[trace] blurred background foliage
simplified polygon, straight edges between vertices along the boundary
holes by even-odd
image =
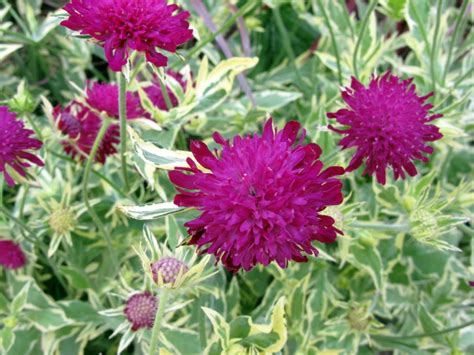
[[[328,132],[326,113],[342,106],[340,91],[354,75],[366,84],[372,75],[389,69],[403,78],[414,77],[420,95],[434,91],[434,111],[445,114],[437,122],[445,138],[435,144],[435,153],[416,178],[380,186],[358,172],[344,176],[345,204],[329,210],[344,234],[335,244],[321,246],[321,257],[283,270],[274,265],[232,275],[210,262],[202,272],[214,274],[198,285],[180,289],[166,314],[161,343],[171,354],[280,352],[284,354],[421,353],[474,353],[473,297],[469,281],[474,280],[473,184],[473,105],[472,4],[468,1],[440,0],[240,0],[176,1],[189,12],[197,40],[183,48],[171,59],[172,70],[179,70],[195,83],[176,93],[181,105],[166,112],[148,106],[159,127],[132,126],[131,163],[132,192],[123,193],[118,156],[94,167],[88,194],[93,208],[111,237],[118,264],[114,265],[100,232],[86,210],[82,194],[83,164],[63,155],[60,136],[51,115],[52,109],[80,96],[88,81],[115,82],[115,76],[109,71],[101,48],[59,27],[64,0],[0,0],[0,103],[7,104],[39,132],[45,143],[42,153],[47,167],[36,170],[36,180],[11,189],[1,185],[0,236],[18,239],[28,255],[28,267],[15,273],[0,270],[0,348],[7,354],[53,354],[142,353],[144,332],[135,334],[124,329],[123,303],[128,294],[150,287],[135,249],[144,242],[143,226],[174,254],[189,247],[178,246],[186,236],[183,225],[192,212],[165,215],[163,210],[123,207],[171,201],[175,193],[163,168],[164,161],[180,160],[171,151],[187,151],[190,138],[208,141],[215,130],[228,137],[258,130],[269,113],[278,124],[297,118],[308,132],[307,140],[321,145],[325,164],[347,166],[349,155],[338,150],[334,134]],[[148,84],[154,72],[136,57],[130,90],[139,90]],[[213,36],[211,28],[219,28],[220,37]]]

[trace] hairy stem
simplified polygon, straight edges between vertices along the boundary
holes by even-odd
[[[150,343],[150,352],[149,350],[150,355],[157,355],[160,353],[159,348],[159,339],[158,341],[161,325],[168,296],[169,289],[163,288],[159,298],[159,302],[152,331],[152,335]]]
[[[331,24],[328,16],[322,3],[322,0],[317,0],[317,3],[322,14],[324,18],[329,31],[336,59],[336,62],[338,70],[338,77],[339,83],[342,87],[342,71],[340,61],[339,49],[338,48],[336,38]],[[317,6],[312,6],[315,7]]]
[[[121,73],[118,73],[119,93],[119,107],[120,129],[120,152],[122,171],[124,182],[127,193],[130,189],[127,171],[126,151],[127,149],[127,121],[126,96],[127,84],[125,76]]]
[[[361,221],[359,222],[354,222],[350,224],[350,227],[361,229],[365,229],[382,231],[399,232],[406,232],[410,229],[408,224],[394,224],[376,223]]]
[[[353,55],[353,67],[354,73],[356,78],[359,78],[358,67],[358,54],[368,23],[370,17],[376,6],[378,2],[377,0],[372,0],[367,10],[364,18],[362,24],[362,26],[359,33]]]
[[[167,106],[168,110],[171,110],[173,107],[171,100],[166,84],[166,79],[165,81],[166,75],[166,73],[164,73],[164,77],[162,77],[159,75],[157,75],[157,76],[161,90],[162,91],[166,106]]]
[[[450,43],[448,51],[448,54],[445,66],[443,73],[443,77],[442,80],[443,86],[446,82],[446,78],[450,68],[451,64],[452,54],[455,43],[456,44],[458,36],[460,30],[463,17],[466,11],[467,6],[470,1],[466,0],[464,0],[457,18],[453,35],[449,42]]]
[[[298,85],[301,90],[305,91],[306,87],[305,83],[302,76],[299,70],[296,65],[296,57],[292,47],[290,38],[287,30],[285,26],[278,7],[273,9],[274,19],[279,32],[282,39],[282,44],[290,62],[290,65],[295,75]]]
[[[119,271],[118,270],[118,264],[116,256],[112,246],[112,242],[110,236],[99,217],[91,206],[88,195],[88,185],[93,163],[95,159],[98,149],[102,140],[110,125],[110,123],[108,120],[104,120],[96,138],[93,146],[89,156],[86,163],[83,179],[82,193],[85,206],[91,217],[106,241],[107,247],[115,270]]]
[[[430,58],[430,71],[432,79],[432,89],[434,93],[435,96],[436,94],[436,83],[435,58],[437,47],[438,38],[439,30],[441,19],[442,5],[443,1],[442,0],[438,0],[437,3],[437,13],[436,18],[435,29],[433,35],[433,39],[431,47]]]

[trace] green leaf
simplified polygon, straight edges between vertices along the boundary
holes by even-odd
[[[3,313],[8,313],[9,309],[9,302],[7,298],[1,293],[0,294],[0,314]]]
[[[249,335],[251,328],[252,321],[250,317],[246,316],[239,316],[232,320],[230,324],[230,338],[233,339],[241,339],[245,338]]]
[[[266,352],[271,353],[276,353],[282,350],[287,341],[288,337],[286,326],[285,311],[285,298],[280,296],[273,309],[271,319],[271,323],[263,325],[261,324],[252,324],[249,337],[256,336],[252,339],[258,343],[253,343]],[[263,333],[269,337],[267,338],[273,341],[265,341],[265,336],[261,336],[255,337],[261,333]],[[276,336],[272,335],[276,333]]]
[[[21,291],[17,294],[12,302],[11,307],[11,313],[15,315],[19,314],[22,310],[27,300],[30,287],[31,284],[29,282],[24,285],[24,286]]]
[[[198,333],[186,329],[172,328],[167,327],[162,330],[163,341],[167,346],[168,350],[172,351],[172,354],[201,354],[202,352]]]
[[[1,330],[0,331],[0,347],[5,352],[3,353],[8,354],[10,349],[12,346],[15,340],[15,335],[12,328],[6,327]]]
[[[124,350],[125,351],[135,338],[135,332],[131,331],[131,329],[128,329],[125,333],[120,340],[119,345],[117,352],[117,354],[121,354]]]
[[[202,309],[210,321],[213,327],[214,331],[218,336],[224,349],[228,348],[230,337],[230,329],[229,325],[221,315],[212,309],[206,307],[202,307]]]
[[[295,92],[276,90],[268,90],[264,91],[255,92],[254,96],[258,108],[271,112],[280,109],[284,107],[290,103],[299,99],[303,96],[300,92]]]
[[[166,219],[167,240],[170,247],[172,251],[177,247],[180,241],[180,231],[178,225],[174,216],[173,215],[169,215],[165,217]]]
[[[131,218],[138,220],[154,220],[165,216],[174,214],[184,210],[185,208],[178,206],[171,202],[165,202],[163,203],[151,204],[139,206],[131,206],[119,205],[117,208],[126,215]]]
[[[128,126],[128,131],[131,137],[134,152],[147,163],[158,169],[172,170],[177,167],[188,167],[186,160],[193,157],[192,153],[185,151],[176,151],[160,148],[152,143],[143,141],[135,130],[134,130]]]
[[[38,345],[41,340],[41,332],[31,326],[29,330],[15,330],[15,340],[10,350],[7,354],[11,354],[15,355],[17,354],[21,355],[26,354],[42,354],[42,353]]]
[[[401,20],[403,16],[403,14],[407,1],[408,0],[388,0],[388,2],[387,7],[389,11],[389,15],[396,20]]]
[[[419,50],[425,51],[424,55],[428,56],[428,51],[430,49],[425,47],[428,46],[429,42],[427,30],[429,22],[429,18],[430,10],[429,12],[430,5],[429,1],[421,0],[409,0],[405,8],[405,16],[409,27],[414,38],[418,41],[417,46],[420,46]]]
[[[252,335],[248,337],[241,341],[241,343],[247,347],[252,345],[255,346],[261,350],[265,351],[269,351],[267,349],[272,347],[275,343],[277,343],[280,339],[279,335],[273,332],[268,334],[264,333]]]
[[[87,276],[83,271],[75,269],[76,268],[71,267],[61,266],[60,269],[62,274],[66,277],[73,287],[80,290],[84,290],[89,288],[92,286],[91,285]]]
[[[0,61],[2,61],[11,54],[24,46],[20,44],[0,44]]]
[[[32,323],[37,329],[43,332],[49,332],[57,330],[70,324],[72,324],[71,320],[68,319],[65,314],[62,310],[58,308],[52,309],[28,310],[23,313]]]
[[[63,310],[68,318],[78,323],[85,323],[94,324],[98,325],[103,323],[103,319],[92,306],[89,302],[81,301],[73,300],[75,301],[64,301],[59,303],[59,305]]]
[[[232,78],[246,70],[247,70],[255,66],[258,62],[258,58],[235,57],[220,62],[207,76],[203,81],[196,83],[196,90],[198,93],[208,89],[213,86],[222,82],[225,77],[230,77]]]
[[[385,296],[385,282],[383,273],[384,269],[381,257],[375,245],[368,245],[367,243],[363,243],[359,242],[351,247],[351,253],[354,259],[354,263],[360,268],[367,271],[370,275],[374,282],[375,286],[384,298]]]
[[[57,16],[60,13],[62,13],[62,9],[53,13],[49,14],[48,15],[38,28],[32,35],[31,38],[35,43],[39,43],[40,42],[53,30],[57,27],[59,26],[59,24],[62,20],[61,18]]]

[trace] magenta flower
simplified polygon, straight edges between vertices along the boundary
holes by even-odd
[[[174,14],[179,8],[176,4],[168,5],[166,0],[72,0],[63,8],[71,16],[60,24],[70,29],[92,37],[104,46],[106,58],[112,71],[120,71],[128,59],[130,49],[145,53],[147,60],[157,66],[162,67],[167,65],[167,58],[157,48],[170,52],[175,53],[177,47],[193,38],[192,31],[187,20],[190,12],[185,11]]]
[[[17,119],[14,113],[9,112],[8,108],[4,106],[0,106],[0,171],[4,176],[6,181],[9,186],[14,186],[15,182],[8,172],[6,167],[9,166],[20,175],[25,177],[26,173],[25,169],[30,167],[32,163],[40,166],[44,165],[41,159],[29,151],[34,150],[39,150],[42,146],[42,142],[31,137],[34,133],[33,131],[25,128],[23,122]]]
[[[169,174],[171,181],[176,185],[179,192],[174,201],[177,205],[196,208],[203,213],[197,218],[185,224],[191,237],[189,244],[196,245],[201,252],[212,254],[229,270],[235,272],[242,268],[249,271],[257,264],[267,265],[274,260],[282,267],[286,267],[289,261],[304,262],[308,260],[307,255],[318,255],[318,250],[312,245],[313,241],[328,243],[334,242],[338,233],[343,233],[334,227],[334,219],[321,213],[327,206],[340,204],[343,200],[341,181],[334,177],[345,173],[343,168],[334,166],[323,170],[323,164],[319,159],[322,149],[316,144],[303,144],[305,130],[297,141],[300,124],[294,121],[287,123],[282,131],[274,131],[271,118],[265,125],[263,135],[235,136],[232,143],[223,139],[218,133],[214,133],[214,140],[223,147],[221,153],[212,153],[204,143],[196,141],[191,142],[191,149],[197,162],[207,170],[201,170],[192,159],[188,159],[189,168],[178,168]]]
[[[151,265],[152,274],[154,282],[158,282],[158,276],[160,273],[164,284],[174,284],[180,272],[184,275],[188,270],[189,272],[189,267],[183,262],[173,257],[165,257]]]
[[[344,149],[355,147],[356,151],[346,171],[352,171],[356,169],[366,160],[366,167],[363,174],[376,175],[378,183],[385,184],[387,167],[392,167],[396,181],[399,177],[405,179],[405,171],[411,176],[417,175],[417,170],[412,161],[419,160],[427,163],[429,159],[424,155],[433,153],[433,148],[425,143],[439,140],[442,136],[437,126],[427,124],[442,115],[440,114],[430,115],[429,110],[434,106],[424,103],[433,93],[420,97],[415,92],[416,86],[411,84],[413,79],[402,80],[389,72],[381,76],[373,77],[368,87],[365,87],[353,77],[351,87],[342,92],[342,97],[349,107],[326,115],[349,128],[337,129],[330,125],[330,129],[346,136],[338,143]]]
[[[56,107],[54,111],[54,116],[58,122],[58,126],[62,133],[68,136],[69,140],[62,141],[66,153],[74,157],[79,156],[81,160],[85,159],[90,153],[98,133],[103,123],[101,115],[105,115],[113,119],[118,119],[119,115],[118,98],[118,89],[117,85],[111,84],[103,84],[95,83],[86,89],[87,96],[85,100],[87,104],[84,104],[76,100],[71,103],[64,109]],[[120,141],[119,124],[112,124],[109,127],[98,149],[95,160],[103,164],[105,163],[107,156],[114,155],[117,151],[117,146]],[[138,95],[127,91],[127,119],[133,119],[143,117],[148,117],[148,115],[142,107]]]
[[[26,263],[26,258],[20,246],[14,242],[10,240],[0,240],[0,265],[8,269],[18,269],[24,267]]]
[[[127,301],[124,313],[126,317],[132,326],[132,331],[136,331],[142,328],[152,328],[154,323],[155,318],[157,309],[157,298],[149,292],[142,292],[144,293],[139,293],[132,296]]]
[[[164,111],[168,111],[168,107],[167,107],[163,92],[160,85],[158,81],[154,81],[152,85],[146,88],[145,91],[150,100],[155,106]],[[186,81],[183,76],[179,73],[169,70],[167,72],[167,76],[172,76],[181,86],[184,90],[186,87]],[[169,87],[167,87],[168,94],[171,101],[172,107],[176,107],[178,104],[178,100]]]

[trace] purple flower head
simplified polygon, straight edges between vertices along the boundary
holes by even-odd
[[[241,269],[250,270],[259,263],[265,265],[275,260],[281,267],[286,267],[289,261],[304,262],[308,260],[307,255],[317,255],[318,251],[312,244],[315,240],[325,243],[334,242],[338,233],[343,233],[334,227],[334,219],[321,213],[327,206],[340,204],[343,200],[341,181],[335,177],[344,173],[344,168],[333,166],[323,170],[323,164],[319,159],[322,149],[316,144],[303,144],[305,130],[298,141],[300,124],[294,121],[287,123],[282,131],[274,130],[271,118],[265,125],[263,135],[235,136],[232,142],[225,140],[219,133],[214,133],[214,139],[223,149],[212,153],[204,143],[196,141],[191,142],[191,149],[196,161],[206,170],[202,171],[192,159],[188,159],[189,168],[178,168],[169,174],[171,180],[177,187],[179,193],[174,200],[177,205],[196,208],[202,212],[199,217],[185,224],[191,237],[189,244],[196,245],[201,252],[212,254],[229,270],[235,272]]]
[[[158,275],[161,274],[162,279],[165,284],[174,284],[177,278],[179,273],[185,274],[190,268],[183,262],[173,257],[165,257],[151,265],[151,268],[153,276],[153,280],[158,283]]]
[[[24,253],[19,245],[10,240],[0,240],[0,265],[8,269],[18,269],[22,267],[26,264],[26,258]]]
[[[119,119],[118,88],[115,84],[103,84],[95,83],[86,89],[86,105],[77,101],[70,103],[64,110],[57,106],[54,111],[54,116],[58,122],[58,126],[62,133],[68,136],[71,141],[63,141],[65,152],[73,157],[79,156],[81,160],[90,154],[97,135],[103,123],[102,113],[114,119]],[[107,157],[116,153],[120,139],[119,126],[113,123],[108,129],[100,145],[96,155],[96,162],[105,163]],[[127,92],[127,119],[133,119],[148,116],[142,107],[138,95],[135,93]]]
[[[147,60],[157,66],[162,67],[167,65],[167,58],[157,48],[168,52],[175,53],[177,47],[193,38],[192,31],[187,20],[190,12],[185,11],[174,14],[179,8],[176,4],[168,5],[166,0],[72,0],[63,9],[69,13],[69,18],[60,24],[81,34],[91,36],[104,46],[106,58],[112,71],[120,71],[128,59],[130,49],[145,53]]]
[[[142,328],[152,328],[154,323],[157,307],[158,299],[153,295],[149,292],[145,292],[132,295],[127,301],[124,312],[126,317],[132,326],[132,331],[136,331]]]
[[[439,140],[442,136],[437,127],[428,123],[442,116],[441,114],[430,115],[429,110],[434,106],[424,103],[433,93],[420,97],[415,92],[416,86],[411,84],[413,79],[402,80],[389,71],[382,76],[373,76],[368,88],[352,77],[351,87],[342,92],[342,97],[349,107],[327,115],[330,118],[334,118],[339,123],[349,127],[345,129],[338,129],[330,125],[329,129],[346,136],[338,143],[344,149],[355,147],[356,151],[346,171],[352,171],[358,168],[365,159],[366,165],[363,174],[376,175],[378,183],[385,184],[387,167],[392,167],[396,181],[399,177],[405,179],[405,171],[412,177],[418,173],[413,161],[418,159],[426,163],[429,159],[422,153],[431,154],[434,149],[426,143]]]
[[[168,107],[167,107],[163,92],[160,85],[158,81],[154,81],[152,85],[146,88],[145,91],[147,95],[153,104],[161,110],[168,111]],[[186,87],[186,81],[183,76],[179,73],[169,70],[167,72],[167,76],[172,76],[176,80],[177,80],[183,89],[183,91]],[[172,107],[176,107],[178,104],[178,100],[169,87],[167,87],[168,94],[171,101]]]
[[[29,151],[34,150],[39,150],[42,146],[42,142],[31,137],[34,133],[33,131],[25,128],[23,122],[17,119],[14,113],[9,112],[8,108],[4,106],[0,106],[0,173],[3,173],[6,181],[9,186],[14,186],[15,182],[8,172],[6,167],[8,166],[15,170],[21,176],[25,177],[26,173],[25,169],[30,167],[32,163],[40,166],[44,165],[41,159]]]

